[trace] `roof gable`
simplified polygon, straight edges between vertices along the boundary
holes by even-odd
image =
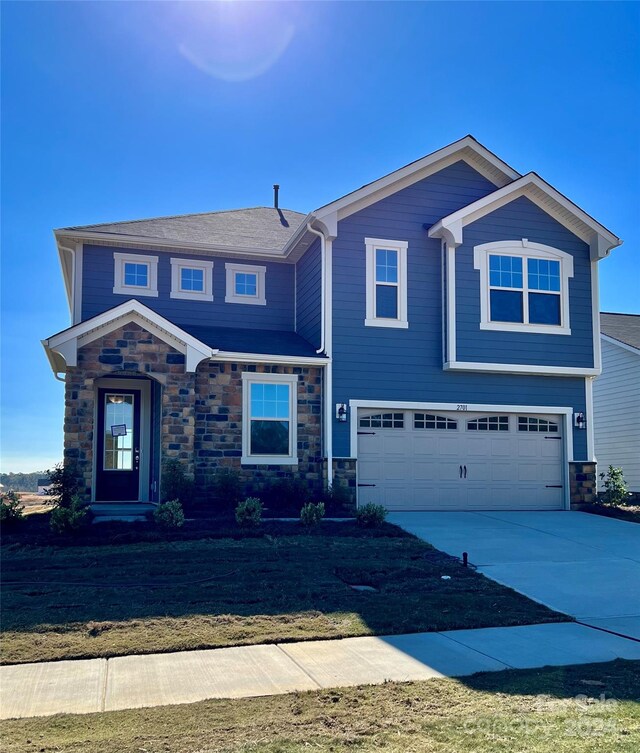
[[[611,250],[623,243],[620,239],[541,178],[536,173],[530,172],[512,183],[445,217],[431,227],[428,236],[442,238],[452,245],[457,246],[463,242],[463,228],[468,225],[522,196],[527,198],[581,239],[590,245],[592,259],[596,260],[605,257]]]
[[[636,350],[640,353],[640,314],[629,314],[602,312],[600,315],[601,334],[606,337],[609,341],[614,341],[619,344],[628,346]]]

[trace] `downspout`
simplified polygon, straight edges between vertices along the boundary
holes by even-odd
[[[331,285],[331,268],[329,256],[331,249],[331,241],[327,241],[324,233],[313,228],[308,221],[307,230],[320,238],[321,250],[321,343],[316,353],[325,353],[329,359],[325,365],[325,389],[324,412],[325,442],[325,452],[327,460],[327,486],[332,486],[334,477],[333,466],[332,432],[333,428],[332,403],[332,379],[331,330],[329,323],[329,307],[331,303],[331,299],[328,293]],[[329,255],[327,252],[327,244],[329,248]],[[326,336],[329,327],[329,337]]]

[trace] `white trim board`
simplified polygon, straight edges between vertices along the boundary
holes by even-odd
[[[582,240],[590,245],[592,260],[603,258],[614,248],[621,245],[622,241],[610,231],[587,214],[535,173],[531,172],[513,182],[445,217],[434,224],[428,232],[429,237],[445,238],[448,243],[458,246],[463,243],[463,228],[520,197],[525,196]]]
[[[358,455],[358,408],[364,408],[369,409],[449,411],[464,415],[466,413],[483,412],[559,415],[563,417],[564,447],[563,478],[564,490],[564,506],[566,510],[570,509],[570,492],[569,463],[574,462],[573,441],[573,408],[564,406],[507,405],[460,403],[449,403],[355,399],[349,401],[350,456],[357,461]],[[463,410],[459,410],[461,406],[465,406]],[[358,465],[356,461],[356,476]]]
[[[444,370],[458,371],[489,372],[512,374],[527,374],[547,376],[582,377],[597,376],[601,373],[599,369],[591,368],[554,366],[547,366],[523,364],[492,363],[457,361],[448,361],[443,366]]]

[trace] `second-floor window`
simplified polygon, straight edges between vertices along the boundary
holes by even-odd
[[[557,249],[525,241],[501,242],[476,247],[474,257],[475,267],[480,270],[481,319],[479,328],[487,329],[558,334],[570,334],[569,315],[568,278],[573,275],[573,261],[570,255]]]
[[[366,238],[366,311],[365,326],[407,328],[407,242],[401,241]]]
[[[266,305],[266,267],[254,265],[229,263],[225,264],[226,272],[226,290],[225,303],[240,303],[258,305]]]
[[[213,301],[213,261],[178,258],[171,258],[171,298],[187,300]]]
[[[114,257],[114,279],[113,294],[126,295],[131,297],[146,296],[158,297],[157,278],[158,257],[138,254],[130,254],[115,252]]]

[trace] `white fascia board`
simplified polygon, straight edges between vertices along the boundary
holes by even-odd
[[[601,339],[606,342],[617,346],[635,354],[636,355],[640,355],[640,349],[609,336],[602,333],[600,334]]]
[[[192,367],[194,363],[215,355],[217,351],[186,332],[137,300],[132,299],[105,312],[56,334],[43,342],[46,348],[53,350],[65,358],[67,365],[76,365],[72,350],[77,351],[77,347],[92,341],[101,336],[103,331],[115,328],[129,321],[135,321],[143,327],[148,326],[154,334],[167,342],[167,334],[173,341],[168,344],[175,346],[175,341],[182,344],[181,350],[187,354],[187,365]]]
[[[313,213],[319,220],[330,214],[336,214],[341,219],[399,190],[440,170],[456,161],[465,159],[464,150],[470,150],[491,164],[503,174],[504,178],[501,185],[519,178],[520,174],[470,136],[466,136],[459,140],[376,180],[320,208]],[[496,176],[489,178],[495,185]],[[478,169],[478,164],[473,164],[474,169]]]
[[[155,250],[185,250],[190,252],[199,251],[203,253],[222,254],[228,254],[242,256],[254,256],[265,258],[281,259],[286,258],[285,250],[270,250],[258,248],[241,248],[230,246],[192,242],[187,242],[144,236],[95,232],[86,230],[61,229],[54,231],[57,241],[95,243],[99,245],[100,241],[104,241],[112,245],[125,244],[137,248],[151,247]]]
[[[580,377],[599,376],[600,369],[592,368],[535,365],[474,362],[449,361],[444,364],[444,370],[456,371],[487,372],[510,374],[526,374],[547,376]]]
[[[540,206],[539,201],[530,193],[531,189],[537,189],[545,194],[589,229],[588,233],[580,230],[567,222],[566,217],[559,212],[555,212],[548,206],[540,207],[568,229],[590,245],[592,258],[599,259],[607,255],[611,249],[621,245],[622,241],[616,236],[573,203],[535,173],[528,173],[517,180],[443,218],[433,225],[428,232],[429,237],[445,238],[448,242],[460,245],[463,239],[463,227],[494,211],[521,196],[525,196]]]
[[[217,361],[247,363],[261,363],[270,364],[293,365],[299,366],[304,365],[310,365],[324,367],[330,362],[329,358],[321,357],[299,356],[287,356],[224,351],[216,351],[210,360]]]

